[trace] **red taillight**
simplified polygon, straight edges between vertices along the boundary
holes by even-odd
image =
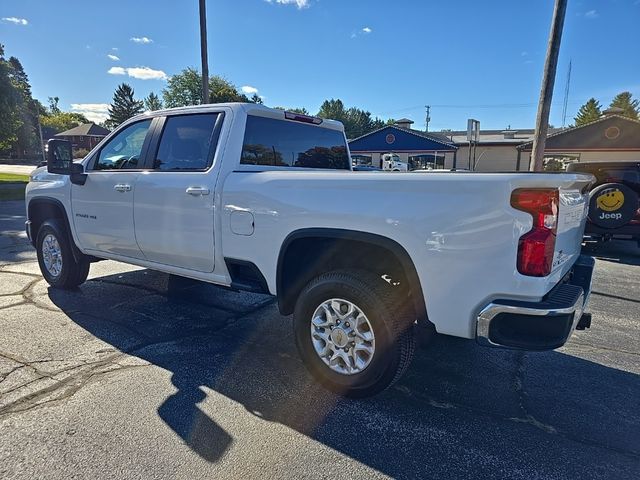
[[[523,235],[519,240],[517,266],[519,272],[524,275],[533,276],[545,276],[551,273],[555,247],[558,216],[558,206],[559,194],[557,189],[516,189],[511,196],[511,204],[513,208],[529,213],[533,218],[532,230]]]

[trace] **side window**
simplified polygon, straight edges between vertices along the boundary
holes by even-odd
[[[166,120],[157,153],[154,160],[153,169],[163,171],[181,171],[204,170],[210,166],[213,156],[212,142],[216,121],[219,114],[213,113],[201,114],[170,116]]]
[[[127,127],[110,140],[100,151],[98,159],[93,169],[96,170],[113,170],[134,169],[139,168],[140,158],[145,139],[151,123],[152,119],[148,119],[133,124]]]
[[[350,169],[350,164],[344,134],[340,131],[299,122],[248,115],[240,164],[311,168],[336,169]]]

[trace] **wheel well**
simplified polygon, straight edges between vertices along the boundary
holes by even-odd
[[[283,244],[278,261],[277,280],[277,290],[278,302],[281,313],[287,315],[292,313],[298,296],[306,284],[315,277],[323,273],[335,270],[348,269],[368,270],[383,278],[413,305],[417,319],[427,319],[426,308],[420,282],[414,265],[405,249],[396,242],[387,238],[373,234],[343,230],[321,229],[311,229],[290,235]]]
[[[31,241],[34,247],[36,247],[38,232],[42,224],[49,219],[59,219],[62,223],[68,238],[74,258],[78,261],[84,257],[94,262],[94,257],[84,256],[77,247],[72,236],[69,221],[64,208],[61,202],[55,199],[47,198],[36,198],[29,203],[28,210],[28,218],[31,223]]]
[[[68,233],[68,222],[63,206],[54,201],[46,199],[40,200],[36,199],[29,202],[28,213],[28,218],[31,222],[32,242],[35,246],[39,229],[44,222],[49,219],[61,219]]]

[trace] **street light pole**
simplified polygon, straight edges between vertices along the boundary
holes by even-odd
[[[563,27],[567,4],[567,0],[556,0],[553,15],[547,51],[540,96],[536,120],[535,135],[533,143],[532,156],[530,166],[530,171],[542,171],[545,147],[548,130],[548,124],[556,72]]]
[[[208,65],[207,42],[206,12],[206,0],[199,0],[200,31],[201,51],[202,75],[202,99],[201,103],[204,104],[209,103],[209,78]]]

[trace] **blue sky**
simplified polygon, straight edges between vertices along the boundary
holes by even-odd
[[[432,1],[422,0],[207,0],[211,73],[221,74],[250,93],[257,91],[269,106],[303,106],[314,113],[325,98],[341,98],[347,106],[357,106],[385,118],[409,117],[415,121],[414,128],[424,128],[424,105],[432,105],[430,130],[465,128],[467,117],[479,118],[483,128],[531,128],[534,124],[553,0]],[[8,54],[20,58],[30,78],[34,95],[45,103],[48,96],[58,96],[63,109],[77,109],[99,120],[120,81],[131,83],[138,97],[163,90],[167,77],[200,62],[197,0],[112,0],[108,2],[33,0],[2,0],[0,7],[0,38]],[[619,91],[628,90],[640,98],[640,0],[569,0],[561,51],[551,124],[562,125],[562,105],[569,59],[573,62],[567,123],[571,123],[578,107],[593,95],[605,105]]]

